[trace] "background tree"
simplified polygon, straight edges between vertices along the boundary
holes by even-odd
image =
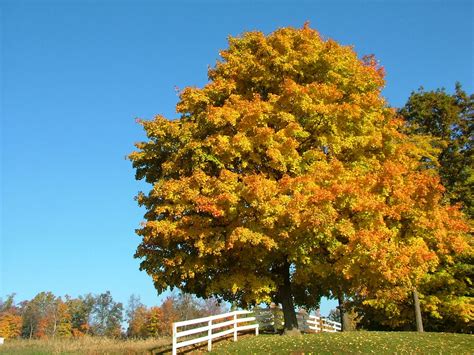
[[[16,313],[12,309],[0,313],[0,337],[7,339],[17,338],[21,335],[22,321],[21,316]]]
[[[127,332],[127,336],[132,337],[136,337],[141,338],[146,337],[146,332],[144,332],[144,328],[146,320],[147,312],[147,308],[141,302],[139,296],[132,294],[129,299],[125,313],[128,324]]]
[[[174,297],[173,308],[174,306],[174,311],[179,320],[185,320],[197,318],[204,316],[202,306],[198,299],[191,294],[183,292],[179,292],[177,296]]]
[[[167,328],[172,325],[164,321],[163,316],[163,310],[159,307],[151,307],[147,315],[146,325],[147,335],[154,337],[158,337],[162,335],[171,333]]]
[[[92,327],[95,334],[103,336],[118,337],[121,333],[121,323],[123,319],[123,308],[122,304],[114,301],[110,291],[106,291],[106,292],[96,296],[92,314],[93,320]]]
[[[422,297],[421,302],[424,309],[423,316],[427,331],[459,332],[470,333],[474,332],[474,290],[472,284],[474,277],[474,254],[467,254],[456,255],[453,263],[442,263],[435,272],[428,274],[421,285],[420,290]]]
[[[341,322],[341,313],[339,309],[340,308],[334,308],[336,309],[331,309],[328,315],[328,319],[332,321],[339,322]]]
[[[137,338],[145,338],[151,335],[149,327],[150,317],[151,310],[149,310],[143,305],[138,305],[135,309],[131,317],[128,318],[128,322],[127,335],[128,337]]]
[[[473,184],[472,165],[472,141],[473,95],[466,94],[461,88],[461,84],[456,84],[455,94],[450,95],[442,89],[427,92],[422,89],[412,93],[406,105],[399,111],[407,120],[403,129],[418,146],[425,148],[421,158],[425,167],[437,171],[446,190],[443,197],[452,204],[460,203],[465,213],[472,219],[472,188]],[[441,257],[436,268],[423,276],[419,288],[419,295],[422,311],[422,317],[426,329],[432,331],[456,331],[469,332],[473,330],[474,316],[474,302],[472,297],[473,263],[472,247],[461,253],[448,253]],[[361,325],[369,329],[410,329],[414,326],[411,308],[413,302],[402,293],[398,293],[398,298],[392,297],[396,293],[389,289],[384,294],[385,303],[388,307],[384,310],[359,303],[363,300],[356,301],[360,311],[365,315]]]
[[[219,303],[217,299],[213,297],[205,299],[201,303],[200,308],[202,316],[206,317],[207,316],[221,314],[226,312],[226,309],[223,304]]]
[[[284,320],[282,308],[271,302],[271,304],[265,307],[259,306],[255,306],[252,310],[254,314],[259,325],[259,331],[263,332],[278,333],[282,333],[284,330]]]
[[[18,307],[16,307],[14,299],[15,294],[11,294],[7,296],[5,300],[0,298],[0,337],[7,339],[16,338],[21,335],[22,325],[22,318],[19,311]]]
[[[474,125],[474,94],[468,95],[462,88],[460,83],[456,83],[454,94],[448,94],[444,88],[431,91],[426,91],[422,88],[411,94],[406,104],[399,112],[407,121],[406,130],[409,135],[429,135],[431,143],[438,151],[437,158],[439,165],[437,169],[440,175],[443,186],[447,188],[447,196],[452,204],[461,202],[464,212],[472,219],[474,215],[473,193],[474,185],[474,159],[473,155]]]
[[[66,295],[66,300],[65,302],[68,308],[69,312],[71,316],[71,328],[72,333],[75,337],[80,336],[87,334],[90,334],[91,323],[91,319],[94,306],[95,302],[95,297],[91,294],[87,294],[76,298],[72,298]]]
[[[2,298],[0,298],[0,312],[9,311],[7,310],[15,308],[15,293],[13,293],[8,295],[7,295],[5,300]]]
[[[163,302],[160,307],[162,314],[162,329],[163,335],[172,335],[172,323],[178,321],[182,320],[176,309],[175,304],[176,300],[174,296],[168,296]]]
[[[23,333],[26,337],[33,338],[42,338],[54,336],[57,328],[58,317],[57,316],[57,299],[55,295],[50,292],[39,292],[31,301],[27,302],[23,305],[24,309],[23,314]]]
[[[322,293],[321,287],[338,271],[345,280],[343,293],[348,294],[376,294],[382,279],[388,285],[399,283],[405,290],[416,286],[421,276],[439,262],[435,250],[465,249],[465,242],[460,235],[467,229],[455,209],[445,208],[438,199],[439,181],[433,172],[420,169],[419,150],[404,135],[398,132],[401,122],[382,98],[383,71],[372,56],[360,60],[352,49],[321,38],[317,32],[306,26],[302,29],[283,28],[267,36],[259,32],[251,32],[229,40],[229,48],[221,52],[221,59],[209,72],[210,82],[203,88],[186,88],[181,92],[177,110],[182,116],[172,121],[158,115],[153,121],[142,121],[149,141],[136,144],[138,150],[130,155],[138,179],[144,179],[153,186],[148,194],[140,193],[136,199],[147,211],[142,228],[136,231],[143,239],[134,256],[142,259],[141,268],[151,275],[158,293],[175,286],[204,298],[213,295],[245,307],[255,303],[275,301],[282,304],[286,330],[297,328],[295,306],[303,306],[309,310],[317,307]],[[436,195],[429,201],[431,190]]]
[[[132,294],[129,298],[127,305],[127,307],[125,313],[126,319],[129,320],[133,318],[134,314],[138,308],[143,307],[144,307],[143,303],[141,302],[140,297],[134,294]]]
[[[64,337],[72,336],[72,330],[71,315],[67,304],[63,302],[61,298],[56,296],[50,292],[39,292],[32,300],[23,302],[21,306],[22,310],[20,311],[23,322],[23,336],[30,338],[53,338],[57,336]]]

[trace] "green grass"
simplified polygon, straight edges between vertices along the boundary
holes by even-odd
[[[216,345],[213,349],[215,354],[474,354],[474,335],[462,334],[440,333],[390,332],[362,332],[330,333],[308,334],[297,337],[273,335],[248,336],[239,340],[235,343],[227,341]]]

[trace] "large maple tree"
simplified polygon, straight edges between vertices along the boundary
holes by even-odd
[[[213,295],[246,307],[252,304],[274,301],[282,304],[286,330],[297,327],[294,306],[317,307],[321,295],[341,293],[348,295],[375,292],[379,285],[402,284],[406,287],[413,287],[422,274],[437,264],[439,255],[453,249],[460,250],[466,247],[462,234],[467,228],[456,209],[443,206],[437,197],[442,189],[437,176],[419,164],[421,153],[398,130],[400,121],[381,95],[384,82],[383,70],[372,56],[360,59],[352,48],[323,38],[306,24],[302,29],[282,28],[268,35],[253,31],[229,39],[229,48],[220,52],[221,59],[209,71],[209,83],[202,88],[188,87],[181,92],[177,110],[181,117],[172,121],[160,115],[149,121],[141,121],[148,137],[147,141],[136,144],[137,150],[129,155],[138,178],[152,184],[151,191],[137,195],[138,203],[146,208],[145,220],[137,233],[142,239],[135,256],[141,259],[141,269],[151,275],[158,293],[172,286],[205,297]]]

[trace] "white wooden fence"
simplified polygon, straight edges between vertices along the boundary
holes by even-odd
[[[307,325],[308,323],[308,327],[311,331],[322,332],[334,332],[341,331],[341,323],[329,320],[329,319],[324,318],[312,315],[310,315],[306,321]]]
[[[235,311],[217,315],[173,323],[172,351],[172,355],[176,355],[179,348],[207,341],[208,345],[208,351],[211,351],[212,347],[212,340],[221,337],[231,334],[233,334],[233,340],[237,342],[237,335],[238,331],[255,329],[255,334],[258,335],[259,331],[259,324],[238,325],[242,323],[253,322],[257,319],[253,317],[238,318],[239,315],[246,315],[253,312],[242,310],[240,311]],[[206,335],[179,342],[179,338],[192,336],[200,333],[206,333]],[[180,331],[177,330],[187,326],[194,326],[193,328]],[[215,333],[212,331],[220,328],[229,328]],[[230,320],[226,320],[226,318],[230,318]]]

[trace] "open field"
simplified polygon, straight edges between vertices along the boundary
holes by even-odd
[[[90,354],[149,354],[158,353],[171,343],[171,339],[167,338],[139,340],[124,340],[94,337],[81,337],[83,338],[63,339],[37,340],[18,339],[6,340],[4,345],[0,346],[0,353],[11,354],[79,354],[83,353]]]
[[[365,354],[474,354],[474,335],[442,333],[427,333],[419,334],[412,332],[362,332],[306,334],[300,337],[294,337],[275,335],[260,335],[256,337],[252,335],[240,336],[238,342],[234,343],[230,338],[213,344],[213,354],[220,354]],[[170,339],[124,340],[86,337],[77,339],[39,340],[10,340],[0,347],[0,353],[13,354],[146,354],[156,354],[169,353]],[[203,344],[202,351],[189,349],[187,353],[197,353],[206,352],[206,344]]]

